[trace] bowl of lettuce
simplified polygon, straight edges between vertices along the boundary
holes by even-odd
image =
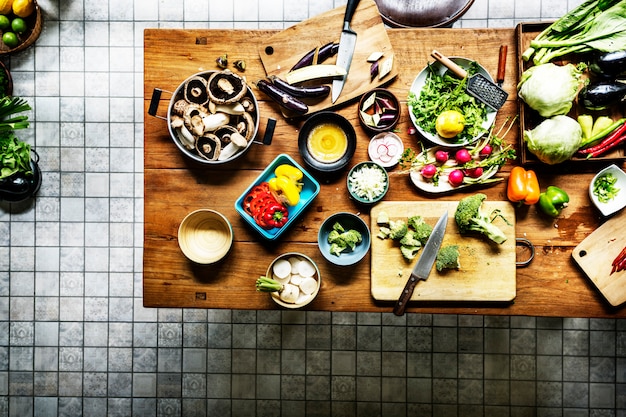
[[[414,80],[409,91],[408,104],[410,119],[421,136],[435,144],[448,147],[460,147],[475,142],[490,129],[496,118],[496,112],[466,92],[466,85],[467,79],[461,79],[457,77],[442,64],[437,62],[427,64]],[[446,110],[455,110],[461,113],[465,119],[465,126],[462,132],[452,138],[444,138],[437,133],[436,126],[436,120],[439,115]],[[467,71],[469,76],[480,73],[493,83],[493,78],[478,62],[462,57],[449,57],[452,61]]]

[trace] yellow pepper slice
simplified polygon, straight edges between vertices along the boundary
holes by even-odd
[[[291,206],[297,205],[300,199],[300,190],[296,182],[286,176],[282,175],[269,179],[268,184],[271,192],[276,196],[279,201],[282,201]]]

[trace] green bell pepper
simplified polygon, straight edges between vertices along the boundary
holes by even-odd
[[[541,210],[546,214],[552,217],[557,217],[561,212],[569,204],[569,196],[565,191],[555,186],[548,186],[546,191],[540,194],[538,204]]]

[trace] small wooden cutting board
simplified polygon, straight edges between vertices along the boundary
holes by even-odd
[[[572,257],[598,290],[612,306],[618,306],[626,302],[626,271],[622,271],[611,274],[612,262],[626,245],[626,209],[610,219],[584,239],[572,252]]]
[[[366,59],[375,51],[384,53],[378,64],[393,56],[393,51],[383,22],[375,2],[371,0],[361,0],[351,22],[351,27],[357,34],[357,41],[349,73],[342,92],[337,101],[333,104],[330,95],[322,101],[310,103],[308,114],[340,105],[361,96],[365,92],[388,83],[399,74],[395,63],[390,73],[382,79],[376,77],[372,80],[370,76],[370,64]],[[321,14],[290,27],[264,40],[259,43],[259,54],[267,75],[275,75],[283,79],[292,67],[307,53],[330,42],[338,42],[342,31],[345,5]],[[326,60],[323,64],[336,64],[336,56]]]
[[[501,218],[493,221],[507,235],[507,240],[500,246],[479,235],[460,235],[454,216],[458,201],[399,201],[378,203],[371,211],[371,292],[374,299],[381,301],[393,301],[397,300],[418,258],[410,262],[403,258],[398,244],[390,239],[381,239],[375,236],[379,230],[376,217],[383,211],[392,219],[406,219],[410,216],[421,215],[428,224],[434,226],[440,216],[447,210],[449,215],[447,227],[442,245],[459,245],[461,269],[438,272],[434,266],[428,279],[417,284],[412,299],[420,301],[488,301],[508,302],[514,300],[516,293],[516,253],[515,214],[514,207],[508,201],[492,201],[486,200],[483,204],[488,213],[498,208],[511,225],[509,226]]]

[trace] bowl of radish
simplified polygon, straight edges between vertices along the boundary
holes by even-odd
[[[393,132],[384,132],[376,135],[371,139],[368,148],[368,154],[371,160],[386,168],[390,168],[396,165],[399,161],[404,151],[404,145],[401,138]]]
[[[279,305],[286,308],[293,309],[304,307],[314,300],[319,292],[321,285],[321,276],[318,268],[315,262],[309,257],[301,253],[294,252],[290,252],[281,255],[276,258],[270,263],[265,276],[260,277],[256,282],[256,287],[258,291],[265,292],[269,292],[272,299]]]

